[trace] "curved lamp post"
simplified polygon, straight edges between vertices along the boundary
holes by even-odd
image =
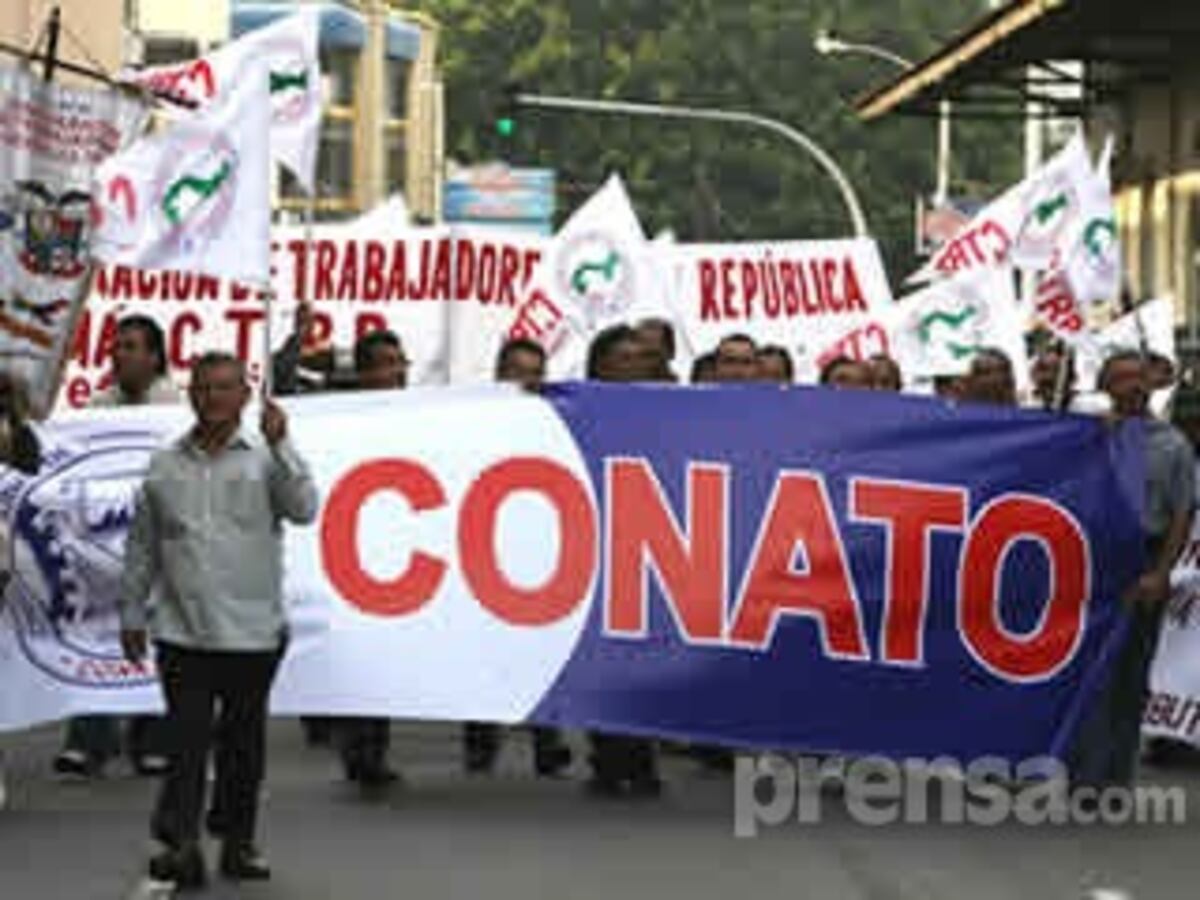
[[[814,47],[819,54],[826,56],[858,53],[888,62],[903,69],[913,68],[913,61],[884,48],[873,44],[841,40],[827,30],[821,30],[814,38]],[[948,99],[939,102],[938,150],[935,201],[939,206],[948,200],[950,174],[952,105]]]
[[[780,121],[748,112],[711,108],[692,107],[519,93],[514,99],[520,105],[540,108],[637,116],[723,122],[754,126],[773,132],[798,146],[814,159],[831,178],[839,189],[856,236],[866,236],[868,232],[865,216],[860,202],[848,178],[832,157],[812,139],[797,129]]]

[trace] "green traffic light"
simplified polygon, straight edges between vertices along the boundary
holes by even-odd
[[[516,128],[516,123],[514,119],[510,117],[504,117],[497,120],[496,125],[496,129],[499,135],[506,138],[510,138],[515,134]]]

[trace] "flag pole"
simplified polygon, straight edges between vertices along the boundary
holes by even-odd
[[[1139,349],[1143,357],[1148,356],[1152,350],[1144,322],[1140,310],[1141,303],[1132,308],[1135,325],[1138,337]]]
[[[1069,384],[1069,375],[1073,359],[1074,350],[1063,341],[1061,357],[1056,380],[1053,404],[1054,412],[1066,412],[1067,401],[1066,394]]]
[[[314,174],[311,188],[306,194],[303,215],[303,228],[304,258],[310,262],[313,258],[313,249],[314,239],[313,234],[319,182]],[[298,302],[304,304],[312,303],[307,292],[308,284],[297,285]],[[299,343],[297,359],[297,368],[303,358],[304,346],[306,335],[302,333],[298,337]],[[304,269],[306,275],[309,270],[307,265]],[[322,380],[327,381],[329,376],[325,375]]]
[[[273,336],[272,317],[274,302],[274,288],[269,276],[267,285],[262,294],[264,307],[263,350],[263,370],[262,391],[264,398],[269,398],[273,395],[274,384],[273,371],[274,367],[272,353]]]
[[[48,83],[52,81],[55,69],[58,62],[58,45],[61,26],[61,9],[57,6],[53,6],[47,24],[47,32],[48,42],[43,61],[43,78]]]

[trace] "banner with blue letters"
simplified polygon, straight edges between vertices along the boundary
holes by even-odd
[[[312,467],[323,501],[316,524],[285,531],[285,584],[292,638],[273,698],[276,712],[539,723],[750,747],[969,758],[993,753],[1014,759],[1064,751],[1107,671],[1125,624],[1118,597],[1141,569],[1142,440],[1136,425],[1115,430],[1099,420],[984,407],[955,407],[926,398],[808,388],[563,385],[537,397],[498,387],[304,397],[287,402],[292,438]],[[154,670],[120,659],[116,606],[122,547],[140,477],[154,448],[184,432],[191,422],[183,408],[74,412],[41,427],[45,462],[38,476],[0,473],[0,513],[7,523],[5,611],[0,622],[0,728],[17,728],[82,712],[131,712],[159,708]]]

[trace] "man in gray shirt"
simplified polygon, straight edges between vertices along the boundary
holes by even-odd
[[[162,786],[152,824],[153,833],[167,848],[150,862],[150,875],[185,888],[202,886],[207,878],[199,841],[209,749],[218,734],[217,776],[210,827],[224,839],[220,868],[226,878],[263,881],[271,872],[254,845],[259,790],[265,769],[265,726],[270,688],[285,647],[287,630],[282,598],[282,522],[311,523],[318,512],[318,495],[307,467],[287,438],[287,417],[279,407],[264,397],[261,431],[266,444],[253,440],[241,427],[241,416],[251,394],[241,361],[228,354],[210,352],[194,363],[189,397],[198,421],[186,435],[154,454],[138,498],[126,545],[120,608],[123,650],[130,661],[141,661],[147,653],[147,629],[152,633],[166,705],[171,768]]]
[[[1078,738],[1073,770],[1074,782],[1092,787],[1128,786],[1133,780],[1138,752],[1143,708],[1147,696],[1149,671],[1154,656],[1163,615],[1170,596],[1170,573],[1188,543],[1195,506],[1195,457],[1188,439],[1174,427],[1149,415],[1150,385],[1145,358],[1137,352],[1122,351],[1108,358],[1100,372],[1097,386],[1110,396],[1115,420],[1141,419],[1145,426],[1146,482],[1142,521],[1146,560],[1143,572],[1122,597],[1130,618],[1129,635],[1114,663],[1107,688],[1099,697]]]

